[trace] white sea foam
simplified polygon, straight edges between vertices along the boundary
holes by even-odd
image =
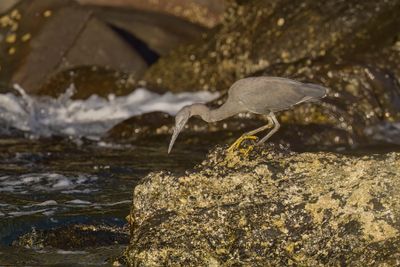
[[[98,189],[88,188],[80,190],[76,189],[70,190],[65,190],[61,191],[61,193],[66,194],[90,194],[90,193],[98,191]]]
[[[39,210],[20,211],[10,212],[9,211],[8,216],[10,216],[15,217],[31,215],[39,213],[45,213],[51,211],[51,209],[41,209]]]
[[[17,96],[11,93],[0,94],[0,120],[6,127],[12,127],[30,133],[34,136],[50,136],[54,135],[63,136],[98,138],[117,124],[131,117],[140,115],[146,113],[157,111],[164,112],[174,116],[183,106],[198,102],[208,102],[218,98],[218,93],[202,92],[173,94],[167,93],[161,95],[141,88],[134,91],[129,95],[117,97],[113,95],[109,95],[107,99],[94,95],[85,100],[72,100],[71,98],[74,93],[74,87],[70,86],[65,93],[56,98],[47,97],[29,96],[20,86],[16,85],[13,87],[19,92],[21,96]]]
[[[73,199],[75,200],[67,201],[66,204],[81,205],[90,205],[93,203],[89,201],[86,201],[78,199]]]
[[[130,200],[124,200],[116,202],[110,203],[92,203],[92,202],[79,199],[75,199],[70,201],[65,202],[65,204],[70,205],[80,206],[83,205],[89,205],[98,208],[115,206],[120,205],[126,204],[130,204],[133,202]]]
[[[43,202],[30,205],[23,206],[26,208],[27,207],[40,206],[38,207],[49,206],[54,206],[58,205],[57,201],[53,200],[48,200]]]
[[[83,251],[77,251],[61,250],[57,250],[58,255],[59,254],[66,255],[79,254],[77,255],[83,254],[87,254],[87,252]]]
[[[130,204],[133,202],[130,200],[122,200],[124,201],[120,201],[112,203],[99,204],[97,205],[104,206],[114,206],[124,204]]]
[[[32,174],[14,175],[8,175],[0,177],[0,192],[7,192],[14,193],[25,194],[29,192],[53,192],[70,193],[67,191],[74,190],[83,190],[87,189],[93,191],[95,186],[95,182],[98,178],[92,175],[87,175],[81,174],[68,176],[56,173],[30,173]]]
[[[373,139],[378,141],[396,144],[400,144],[400,122],[398,121],[396,122],[384,122],[374,125],[368,127],[364,130],[365,134]]]
[[[132,148],[133,146],[129,144],[117,144],[108,142],[100,141],[96,143],[98,147],[105,148],[113,149],[117,150],[128,149]]]
[[[49,210],[41,213],[44,215],[49,217],[50,216],[54,215],[56,210],[54,209],[50,209],[52,210]]]

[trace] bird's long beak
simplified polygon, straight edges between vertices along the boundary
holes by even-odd
[[[174,130],[169,146],[168,150],[168,154],[170,153],[175,142],[179,134],[183,127],[184,126],[179,127],[177,124],[174,129]]]

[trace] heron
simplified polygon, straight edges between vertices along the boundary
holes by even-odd
[[[304,83],[287,78],[262,76],[260,77],[250,77],[238,80],[232,85],[228,91],[228,97],[225,103],[218,108],[214,109],[210,109],[204,104],[197,103],[183,107],[175,116],[175,125],[173,134],[168,149],[169,154],[179,134],[191,116],[198,116],[203,120],[208,123],[220,121],[240,113],[247,112],[266,116],[268,120],[268,124],[254,130],[245,133],[228,148],[228,152],[238,148],[243,141],[247,139],[259,139],[255,135],[272,127],[269,133],[258,141],[257,146],[268,140],[272,135],[278,131],[280,125],[274,113],[280,111],[286,110],[300,103],[317,101],[326,96],[328,89],[320,85],[309,83]]]

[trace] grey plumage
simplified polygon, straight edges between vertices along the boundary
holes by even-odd
[[[195,104],[182,108],[177,114],[175,119],[176,121],[175,129],[169,146],[168,153],[170,152],[179,133],[188,120],[192,116],[200,116],[205,122],[213,122],[222,120],[242,112],[249,112],[266,115],[269,121],[269,124],[247,133],[241,137],[253,135],[268,128],[271,123],[274,127],[267,136],[261,139],[258,143],[263,143],[279,129],[279,124],[275,117],[274,112],[290,109],[293,106],[305,102],[315,101],[324,97],[327,93],[327,88],[319,85],[307,83],[303,83],[289,79],[278,77],[251,77],[236,81],[228,91],[228,98],[224,104],[217,109],[211,110],[203,104]]]
[[[240,80],[234,83],[229,90],[229,97],[227,102],[237,102],[245,109],[253,113],[264,114],[283,110],[288,109],[297,104],[314,99],[319,99],[326,94],[326,88],[318,85],[303,83],[288,79],[277,77],[253,77]]]

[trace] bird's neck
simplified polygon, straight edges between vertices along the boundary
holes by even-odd
[[[210,122],[210,110],[206,105],[202,104],[192,104],[190,107],[190,112],[191,116],[200,116],[204,121],[209,122]]]
[[[228,103],[224,103],[223,105],[218,108],[211,110],[205,105],[203,104],[193,104],[191,107],[191,115],[194,116],[200,116],[204,121],[209,122],[216,122],[232,116],[238,113],[232,106]]]

